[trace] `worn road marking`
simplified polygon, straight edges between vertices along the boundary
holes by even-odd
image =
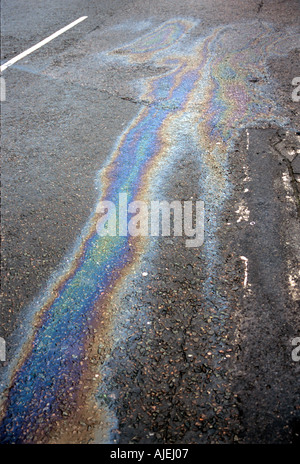
[[[248,279],[248,259],[246,257],[242,256],[241,255],[241,259],[244,261],[245,265],[245,274],[244,278],[243,287],[245,288],[247,287]]]
[[[54,33],[37,44],[31,47],[25,51],[0,66],[0,71],[2,72],[17,62],[25,57],[43,46],[57,37],[73,27],[81,22],[86,19],[87,19],[87,15],[79,18],[75,21],[66,26],[58,31]]]

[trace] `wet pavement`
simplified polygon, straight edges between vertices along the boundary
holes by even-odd
[[[83,15],[89,16],[85,21],[5,71],[6,101],[2,103],[2,292],[0,336],[6,343],[6,361],[0,361],[1,399],[0,443],[108,443],[129,444],[299,443],[300,420],[299,387],[300,361],[292,356],[293,340],[300,336],[299,283],[300,102],[292,98],[292,79],[299,75],[299,5],[297,1],[191,2],[91,2],[52,1],[37,9],[31,3],[3,2],[3,62]],[[127,195],[128,201],[204,201],[204,244],[187,247],[187,236],[120,235],[100,237],[98,227],[100,199],[117,204],[120,192]]]

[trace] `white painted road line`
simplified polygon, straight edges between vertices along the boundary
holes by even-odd
[[[15,63],[41,47],[46,44],[73,27],[87,18],[87,16],[83,16],[58,31],[54,33],[37,44],[31,47],[25,51],[0,66],[0,72],[2,72]]]

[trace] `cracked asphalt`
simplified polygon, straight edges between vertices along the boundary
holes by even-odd
[[[2,165],[1,214],[2,225],[0,337],[6,341],[6,361],[0,360],[1,407],[0,412],[0,443],[216,444],[300,444],[300,361],[292,358],[293,340],[300,336],[299,244],[300,186],[300,102],[292,100],[293,78],[299,75],[299,2],[274,0],[160,1],[46,1],[38,7],[35,2],[2,1],[2,64],[81,16],[88,19],[4,71],[7,98],[2,103]],[[145,164],[141,189],[149,199],[205,201],[204,244],[200,247],[186,247],[185,237],[155,237],[144,247],[129,241],[129,249],[135,251],[132,267],[120,274],[118,282],[106,287],[102,318],[85,344],[87,368],[73,387],[77,397],[69,401],[51,392],[52,379],[46,380],[51,398],[45,410],[20,413],[27,400],[20,395],[16,405],[9,403],[16,373],[33,345],[32,330],[39,325],[31,318],[43,308],[45,290],[62,274],[80,244],[106,180],[110,186],[119,177],[104,170],[112,165],[121,143],[147,113],[156,109],[157,118],[167,113],[158,129],[145,125],[130,138],[132,154],[136,140],[146,144],[148,138],[164,148],[157,164],[146,178],[150,161]],[[159,35],[161,26],[173,23],[180,26],[167,37]],[[23,385],[34,391],[34,381],[26,373]],[[184,104],[169,86],[187,94]],[[187,89],[193,78],[196,84],[188,93]],[[126,166],[120,174],[135,172]],[[164,78],[177,72],[173,81]]]

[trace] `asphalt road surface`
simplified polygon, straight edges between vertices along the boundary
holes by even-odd
[[[0,320],[0,443],[220,444],[225,443],[300,443],[300,326],[299,253],[300,131],[299,2],[295,0],[214,0],[150,0],[91,0],[3,1],[1,74],[2,140],[2,290]],[[164,201],[167,208],[157,229],[152,213],[155,203]]]

